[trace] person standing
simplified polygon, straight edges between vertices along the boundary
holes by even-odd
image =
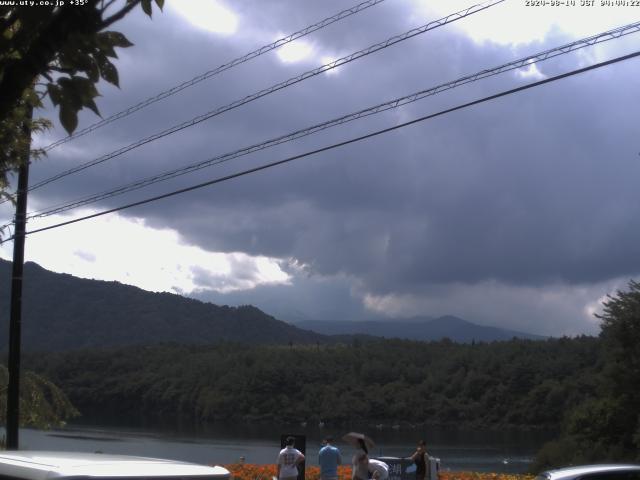
[[[295,448],[295,437],[287,437],[286,442],[286,446],[279,453],[277,463],[277,476],[279,480],[296,480],[298,475],[298,465],[305,461],[305,456],[300,451]]]
[[[338,467],[342,462],[341,454],[338,448],[332,445],[333,441],[332,437],[328,436],[323,441],[323,445],[319,452],[320,480],[338,480]]]
[[[369,460],[368,453],[368,449],[364,440],[362,439],[357,439],[358,447],[355,453],[352,458],[352,464],[353,468],[352,479],[355,480],[368,480],[369,474],[368,468]]]
[[[416,466],[416,480],[425,480],[427,476],[427,471],[428,455],[426,451],[426,443],[424,440],[420,440],[417,447],[416,451],[411,457]]]

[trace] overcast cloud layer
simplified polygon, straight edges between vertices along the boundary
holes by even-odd
[[[175,231],[175,243],[212,253],[235,253],[223,268],[202,258],[187,264],[185,258],[150,241],[136,248],[153,251],[159,264],[186,270],[191,282],[151,288],[169,289],[219,303],[252,303],[285,320],[457,315],[471,321],[548,335],[597,333],[594,313],[603,297],[640,275],[640,225],[639,60],[632,60],[430,120],[375,138],[235,180],[120,213],[149,228]],[[42,208],[201,160],[578,39],[578,30],[593,34],[622,23],[619,10],[594,13],[579,7],[552,26],[541,22],[526,40],[510,34],[540,13],[520,8],[517,15],[505,16],[516,1],[496,6],[465,20],[442,27],[286,89],[32,193],[30,207]],[[34,182],[362,48],[471,4],[390,0],[310,36],[299,47],[272,53],[233,69],[107,127],[55,149],[31,171]],[[138,12],[117,25],[136,45],[119,53],[121,91],[104,84],[99,105],[104,117],[349,6],[346,1],[210,1],[230,13],[217,12],[210,31],[195,25],[179,12],[175,0],[151,21]],[[486,96],[633,51],[637,34],[462,87],[398,109],[92,206],[98,211],[341,141]],[[66,240],[62,229],[47,251],[52,259],[69,257],[97,267],[87,276],[115,278],[101,273],[96,261],[109,238],[99,235],[79,246],[76,227],[68,227]],[[137,284],[135,252],[127,258],[120,281]],[[62,136],[58,128],[37,141],[45,144]],[[626,11],[627,22],[640,19],[640,9]],[[82,115],[81,127],[97,120],[89,113]],[[74,273],[72,267],[58,261],[54,269]],[[45,232],[33,236],[28,242],[47,242]],[[278,267],[270,278],[265,257]],[[47,267],[45,252],[35,259]],[[121,235],[115,223],[110,233]]]

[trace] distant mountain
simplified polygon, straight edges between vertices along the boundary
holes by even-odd
[[[155,293],[119,283],[84,279],[49,271],[32,262],[26,262],[24,271],[22,342],[25,351],[55,351],[84,348],[166,343],[205,344],[228,341],[256,344],[310,343],[336,341],[317,333],[306,331],[278,320],[252,306],[231,307],[214,305],[168,293]],[[8,333],[11,263],[0,259],[0,352],[8,349]]]
[[[475,324],[454,316],[444,316],[436,318],[423,317],[408,319],[402,319],[382,321],[306,321],[295,323],[300,328],[327,335],[342,335],[365,334],[380,337],[410,339],[422,341],[437,341],[443,338],[448,338],[456,342],[493,341],[509,340],[515,337],[523,339],[541,339],[545,337],[495,327],[483,326]]]

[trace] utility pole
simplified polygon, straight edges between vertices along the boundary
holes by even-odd
[[[20,415],[19,408],[20,385],[21,333],[23,271],[26,220],[30,145],[31,147],[31,130],[30,126],[32,115],[32,108],[29,108],[28,114],[23,127],[26,143],[24,155],[19,169],[14,232],[10,314],[8,370],[9,376],[7,398],[6,433],[6,450],[17,450],[19,446],[19,440],[18,436]]]

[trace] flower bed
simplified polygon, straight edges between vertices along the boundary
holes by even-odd
[[[224,466],[231,472],[232,480],[271,480],[276,474],[276,465],[271,464],[263,465],[238,463]],[[530,475],[508,474],[467,472],[456,472],[442,471],[439,476],[439,480],[533,480],[534,477]],[[319,466],[306,466],[306,480],[319,480]],[[339,480],[351,480],[351,467],[342,465],[338,470]]]
[[[534,475],[516,474],[488,473],[472,472],[450,472],[440,472],[440,480],[534,480]]]

